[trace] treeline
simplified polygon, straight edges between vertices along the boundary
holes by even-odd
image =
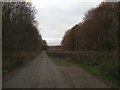
[[[2,2],[2,46],[3,52],[6,51],[12,51],[27,50],[25,51],[43,49],[44,43],[45,45],[44,41],[43,41],[41,36],[38,31],[37,26],[38,25],[36,20],[35,19],[36,10],[35,9],[30,2]]]
[[[38,56],[41,52],[41,50],[45,49],[47,44],[45,40],[44,41],[38,31],[37,26],[38,24],[36,20],[35,19],[36,10],[35,9],[30,2],[2,2],[2,72],[3,76],[6,75],[13,70],[22,65],[29,62],[29,61],[34,60],[34,58]]]
[[[61,43],[64,50],[77,51],[110,51],[117,50],[118,48],[118,16],[120,16],[120,14],[118,14],[119,6],[120,5],[116,2],[102,2],[100,5],[95,8],[93,8],[87,11],[87,13],[85,13],[85,17],[84,17],[83,21],[78,24],[77,24],[73,27],[67,31],[66,32]]]

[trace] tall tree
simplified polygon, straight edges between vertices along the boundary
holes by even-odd
[[[36,14],[36,10],[35,9],[30,2],[3,2],[2,5],[2,28],[3,26],[2,30],[3,38],[2,42],[3,46],[3,50],[34,50],[39,48],[41,44],[42,47],[42,41],[41,34],[40,36],[37,28],[37,21],[36,23],[34,15]]]
[[[63,38],[62,43],[62,45],[67,51],[66,47],[69,46],[70,47],[69,50],[78,50],[84,51],[88,50],[103,51],[110,51],[117,50],[118,44],[118,12],[118,3],[112,2],[102,2],[98,7],[94,8],[91,9],[86,12],[88,13],[85,13],[85,17],[83,21],[83,22],[80,23],[76,25],[67,32]]]

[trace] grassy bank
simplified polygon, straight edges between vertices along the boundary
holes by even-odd
[[[17,68],[27,63],[32,60],[36,57],[37,57],[38,54],[40,54],[40,52],[32,51],[27,52],[29,51],[8,51],[10,52],[6,52],[4,53],[3,51],[2,58],[2,72],[3,76],[7,75],[8,73]]]
[[[111,52],[113,53],[107,52],[80,52],[76,53],[72,52],[48,52],[48,55],[55,60],[56,58],[56,60],[60,60],[70,62],[78,65],[86,70],[94,76],[107,81],[110,84],[114,86],[120,86],[120,80],[119,82],[120,78],[119,79],[120,74],[118,70],[120,69],[119,67],[118,69],[118,53],[116,52]]]

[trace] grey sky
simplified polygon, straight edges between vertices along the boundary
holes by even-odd
[[[36,18],[38,22],[39,26],[39,29],[43,39],[45,39],[47,41],[48,45],[59,45],[65,32],[66,31],[72,27],[76,24],[82,21],[83,18],[86,11],[93,7],[95,7],[99,4],[100,4],[102,0],[32,0],[33,5],[34,5],[37,10]]]

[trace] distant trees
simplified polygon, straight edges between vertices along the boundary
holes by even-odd
[[[112,2],[102,2],[98,7],[90,9],[85,15],[84,20],[84,21],[76,25],[72,28],[66,32],[63,38],[62,42],[61,42],[64,49],[64,50],[87,51],[91,50],[98,51],[108,51],[117,50],[118,48],[118,3]]]
[[[40,49],[42,45],[42,38],[40,34],[38,33],[37,24],[37,23],[34,16],[36,14],[36,10],[35,9],[30,2],[2,2],[2,41],[3,51],[10,50],[33,50]]]

